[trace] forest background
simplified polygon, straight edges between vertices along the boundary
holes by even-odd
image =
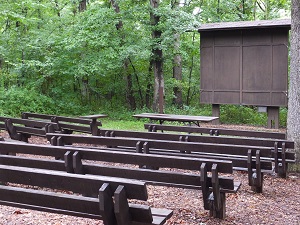
[[[169,113],[200,115],[211,115],[211,106],[200,104],[199,100],[200,90],[200,35],[197,30],[201,24],[213,22],[230,21],[242,21],[284,18],[290,18],[291,1],[286,0],[136,0],[15,0],[0,0],[0,115],[20,117],[20,112],[25,111],[65,115],[81,115],[101,113],[107,114],[112,119],[131,119],[133,113],[157,111],[157,71],[163,80],[164,96],[164,112]],[[266,113],[258,113],[254,106],[235,106],[223,105],[221,109],[221,122],[228,123],[266,125]],[[280,108],[280,126],[286,126],[287,108]]]

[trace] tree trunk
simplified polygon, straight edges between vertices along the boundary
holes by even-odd
[[[82,102],[84,102],[85,103],[90,101],[90,97],[89,84],[88,74],[84,74],[81,79],[81,92]],[[84,12],[86,10],[87,6],[87,1],[85,0],[81,0],[79,3],[78,7],[78,11],[80,12]],[[84,52],[83,54],[82,52],[80,56],[82,60],[84,58],[85,58]]]
[[[155,10],[152,10],[150,14],[151,21],[151,25],[153,26],[152,38],[154,41],[153,40],[152,52],[153,56],[152,60],[153,66],[152,66],[154,74],[154,89],[153,106],[153,110],[156,112],[164,113],[164,87],[163,66],[163,55],[161,47],[161,40],[160,42],[161,35],[161,31],[156,28],[159,22],[160,18],[159,16],[152,12]],[[150,4],[152,8],[153,9],[154,9],[158,8],[159,4],[159,0],[150,0]]]
[[[126,85],[126,100],[131,110],[137,109],[136,108],[136,101],[134,96],[132,79],[132,75],[130,72],[128,67],[129,67],[130,60],[129,58],[125,58],[123,64],[124,77]],[[110,2],[116,13],[120,13],[120,9],[118,3],[114,0],[110,0]],[[116,29],[120,31],[123,27],[123,23],[120,19],[119,21],[116,25]],[[124,43],[125,37],[125,35],[122,35],[122,39]]]
[[[151,94],[150,94],[153,89],[152,82],[152,78],[151,80],[152,76],[153,70],[152,66],[153,68],[153,64],[151,61],[149,64],[147,80],[146,91],[145,97],[145,101],[146,107],[150,109],[151,107]]]
[[[183,104],[182,93],[182,84],[181,86],[182,78],[182,58],[180,52],[180,35],[179,33],[175,33],[174,36],[174,51],[175,53],[173,61],[173,77],[176,81],[176,83],[174,87],[173,88],[174,96],[173,100],[173,104],[177,106],[178,108],[182,108]],[[175,0],[172,8],[176,11],[179,7],[180,0]]]
[[[82,12],[86,10],[87,5],[87,1],[86,0],[82,0],[79,2],[78,11],[81,12]]]
[[[290,52],[291,56],[290,65],[290,70],[289,91],[288,110],[287,129],[288,139],[293,140],[295,143],[296,156],[297,166],[297,170],[300,171],[300,87],[299,89],[300,81],[300,53],[299,55],[300,49],[300,4],[299,0],[292,0],[291,11],[292,9],[292,16],[291,14],[292,19],[291,36],[290,45],[291,43]]]
[[[180,44],[180,34],[176,33],[174,36],[175,41],[174,44],[175,54],[173,62],[174,63],[173,70],[173,78],[177,81],[176,84],[173,89],[174,95],[173,104],[175,104],[178,108],[182,108],[183,104],[182,93],[182,84],[181,86],[182,78],[182,58],[179,52]]]

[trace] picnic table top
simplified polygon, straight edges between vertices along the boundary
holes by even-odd
[[[143,113],[139,114],[133,115],[133,117],[140,118],[147,118],[152,120],[167,121],[190,122],[210,122],[214,120],[219,119],[219,117],[207,116],[197,116],[185,115],[167,114],[148,113]]]
[[[109,117],[107,115],[103,114],[96,114],[94,115],[90,115],[80,116],[80,118],[89,119],[95,119]]]

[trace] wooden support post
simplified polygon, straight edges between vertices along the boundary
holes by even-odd
[[[66,171],[68,173],[74,173],[73,166],[73,162],[72,155],[73,155],[71,151],[67,151],[64,155],[64,159]]]
[[[57,123],[58,127],[58,128],[61,132],[61,127],[57,118],[58,117],[51,117],[50,121],[54,123]]]
[[[283,141],[282,146],[281,159],[281,163],[279,163],[278,174],[278,176],[282,178],[286,178],[287,174],[287,170],[286,155],[285,153],[286,151],[285,143]]]
[[[54,125],[52,124],[49,124],[45,125],[45,133],[55,133]],[[50,140],[48,136],[47,140],[50,142]]]
[[[126,194],[125,187],[121,185],[119,185],[114,194],[115,203],[114,205],[114,209],[117,222],[116,224],[121,225],[130,225],[131,223],[131,215],[130,215],[128,202]]]
[[[213,197],[213,206],[211,210],[210,211],[214,218],[224,219],[225,217],[226,212],[225,201],[225,193],[221,193],[220,190],[219,180],[218,173],[218,168],[217,164],[213,164],[212,167],[212,179]]]
[[[184,137],[182,136],[180,136],[179,139],[180,142],[183,142],[184,141]],[[185,153],[185,151],[184,150],[180,150],[180,153]]]
[[[210,196],[209,188],[207,180],[207,167],[206,163],[202,163],[200,169],[200,179],[202,192],[203,198],[204,208],[205,210],[209,210],[210,209],[209,194]]]
[[[143,142],[142,141],[138,141],[136,144],[136,152],[139,153],[143,153]]]
[[[213,104],[212,107],[212,116],[216,117],[220,117],[220,105],[218,104]],[[213,120],[212,123],[214,125],[219,125],[220,123],[220,119],[216,119],[218,120]]]
[[[136,144],[136,152],[139,153],[143,153],[143,142],[142,141],[138,141]],[[139,167],[139,168],[143,168],[144,165],[140,164]]]
[[[52,138],[51,136],[50,143],[51,145],[56,146],[57,146],[57,137],[53,136]]]
[[[145,154],[149,154],[150,153],[149,146],[149,142],[144,142],[143,145],[143,151]]]
[[[85,174],[84,171],[81,159],[80,153],[77,150],[73,155],[72,159],[73,163],[73,167],[74,173],[79,174]]]
[[[268,106],[267,109],[268,120],[267,125],[268,128],[273,128],[278,129],[279,127],[279,107],[272,107]]]
[[[99,136],[100,132],[100,130],[98,128],[97,123],[97,119],[92,119],[92,121],[90,123],[91,134],[94,136]]]
[[[252,186],[254,185],[253,180],[253,172],[252,157],[252,151],[253,150],[249,149],[247,155],[247,165],[248,169],[247,167],[248,171],[248,182],[249,186],[253,187]]]
[[[249,186],[251,186],[251,190],[257,193],[261,193],[262,192],[263,182],[263,175],[261,171],[260,151],[261,150],[257,150],[256,152],[255,159],[255,170],[254,172],[254,167],[252,159],[252,151],[250,148],[248,151],[248,158],[247,162],[248,170],[248,178]]]
[[[57,143],[56,141],[57,145],[58,146],[64,146],[65,144],[63,140],[63,137],[57,137]]]
[[[157,132],[157,128],[154,124],[152,127],[152,131],[151,129],[152,132]]]
[[[5,122],[5,127],[8,133],[11,138],[11,139],[25,142],[28,142],[28,136],[24,135],[21,134],[16,131],[16,129],[13,124],[11,120],[12,119],[6,119]]]
[[[257,150],[256,153],[256,162],[255,160],[256,167],[255,176],[253,177],[254,181],[254,186],[252,186],[252,190],[257,193],[262,193],[263,187],[263,173],[261,171],[261,167],[260,154],[260,150]]]
[[[275,168],[275,172],[278,173],[279,169],[279,157],[278,146],[278,142],[275,142],[274,145],[274,160]]]
[[[112,197],[113,194],[110,187],[108,183],[104,183],[99,190],[99,204],[100,214],[102,218],[104,225],[113,225],[117,224],[114,212],[114,203]]]

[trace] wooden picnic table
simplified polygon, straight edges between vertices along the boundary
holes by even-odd
[[[146,118],[150,119],[151,123],[153,121],[159,121],[160,124],[163,124],[164,121],[170,121],[181,122],[185,123],[194,124],[198,126],[200,126],[200,123],[203,122],[207,123],[219,119],[219,117],[205,116],[195,116],[185,115],[167,114],[147,113],[143,113],[139,114],[133,115],[133,117],[140,118]]]
[[[102,118],[109,117],[107,115],[103,114],[96,114],[94,115],[90,115],[80,116],[80,118],[87,119],[93,119],[91,120],[95,121],[100,118]]]

